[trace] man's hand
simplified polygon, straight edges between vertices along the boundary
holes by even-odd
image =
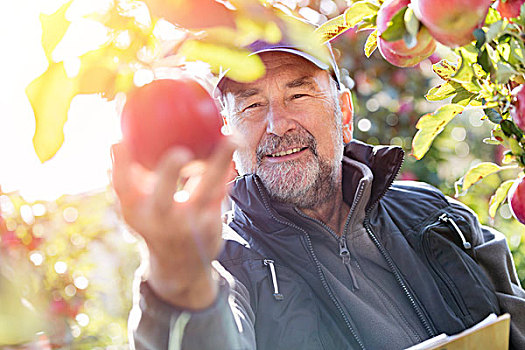
[[[171,150],[161,159],[155,172],[148,171],[132,160],[126,147],[122,144],[113,145],[113,167],[112,176],[113,186],[120,201],[122,214],[127,224],[143,237],[148,247],[150,255],[150,269],[147,281],[158,296],[173,305],[191,309],[202,309],[212,304],[217,295],[217,284],[212,275],[211,261],[217,257],[222,245],[221,203],[227,192],[227,181],[234,145],[228,140],[224,140],[215,152],[205,163],[205,168],[202,176],[192,188],[186,201],[178,202],[173,199],[181,184],[181,169],[192,160],[192,155],[186,149],[176,148]]]

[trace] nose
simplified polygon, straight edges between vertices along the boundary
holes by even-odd
[[[288,132],[296,128],[296,123],[291,113],[287,111],[285,107],[277,104],[272,104],[268,111],[267,120],[266,133],[276,135],[281,137]]]

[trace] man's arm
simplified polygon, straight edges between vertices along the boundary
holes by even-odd
[[[474,246],[476,261],[483,269],[493,284],[496,291],[496,295],[502,312],[511,314],[511,327],[510,342],[513,349],[525,349],[525,292],[522,288],[517,274],[512,256],[505,237],[502,233],[492,228],[486,226],[480,225],[474,213],[462,204],[454,200],[449,199],[453,208],[469,221],[475,232],[479,232],[479,237],[473,238],[475,242]]]
[[[209,344],[211,349],[219,349],[218,345],[223,344],[225,349],[247,349],[254,344],[252,317],[249,310],[247,293],[240,293],[241,287],[230,288],[212,266],[222,247],[222,236],[221,203],[226,195],[229,169],[234,146],[226,139],[217,148],[215,152],[204,164],[205,168],[200,178],[189,180],[188,199],[177,202],[174,197],[184,180],[181,175],[181,169],[192,160],[192,155],[185,149],[172,149],[162,158],[154,173],[145,169],[131,159],[128,151],[122,143],[113,147],[113,186],[119,198],[122,216],[128,225],[144,239],[149,253],[148,260],[147,283],[143,283],[141,289],[142,295],[139,303],[140,315],[135,323],[139,341],[137,347],[161,349],[171,346],[176,349],[187,342],[192,344],[189,348],[207,349],[194,344]],[[235,331],[243,324],[235,321],[242,315],[246,321],[245,332]],[[239,305],[239,313],[234,305]]]
[[[215,262],[215,266],[219,276],[219,286],[217,298],[209,308],[198,311],[193,311],[176,308],[160,300],[151,289],[146,281],[142,281],[136,286],[141,289],[135,291],[134,305],[129,320],[130,338],[133,349],[200,349],[251,350],[255,349],[254,316],[249,303],[249,296],[246,288]]]

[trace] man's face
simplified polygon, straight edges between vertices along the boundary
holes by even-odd
[[[258,175],[273,199],[294,204],[302,208],[311,208],[333,195],[341,176],[342,143],[341,116],[337,91],[327,72],[320,69],[310,62],[296,55],[278,52],[268,52],[260,55],[266,67],[266,75],[257,81],[247,84],[228,81],[221,87],[229,127],[238,140],[239,146],[234,155],[234,160],[240,174],[254,173]]]

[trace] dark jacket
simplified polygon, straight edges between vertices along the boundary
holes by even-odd
[[[210,309],[194,313],[177,310],[157,299],[145,283],[141,285],[141,298],[130,319],[137,348],[154,349],[173,348],[198,349],[352,349],[403,348],[441,333],[454,334],[479,322],[491,313],[512,313],[511,344],[516,349],[525,348],[525,293],[520,287],[509,250],[501,233],[480,226],[474,214],[462,205],[444,197],[439,191],[425,184],[410,182],[393,183],[402,162],[403,152],[397,147],[372,147],[355,141],[346,146],[343,162],[343,198],[351,207],[343,236],[339,237],[326,225],[303,214],[293,206],[272,202],[257,177],[250,175],[237,180],[231,195],[235,205],[224,233],[226,244],[216,267],[224,277],[217,301]]]

